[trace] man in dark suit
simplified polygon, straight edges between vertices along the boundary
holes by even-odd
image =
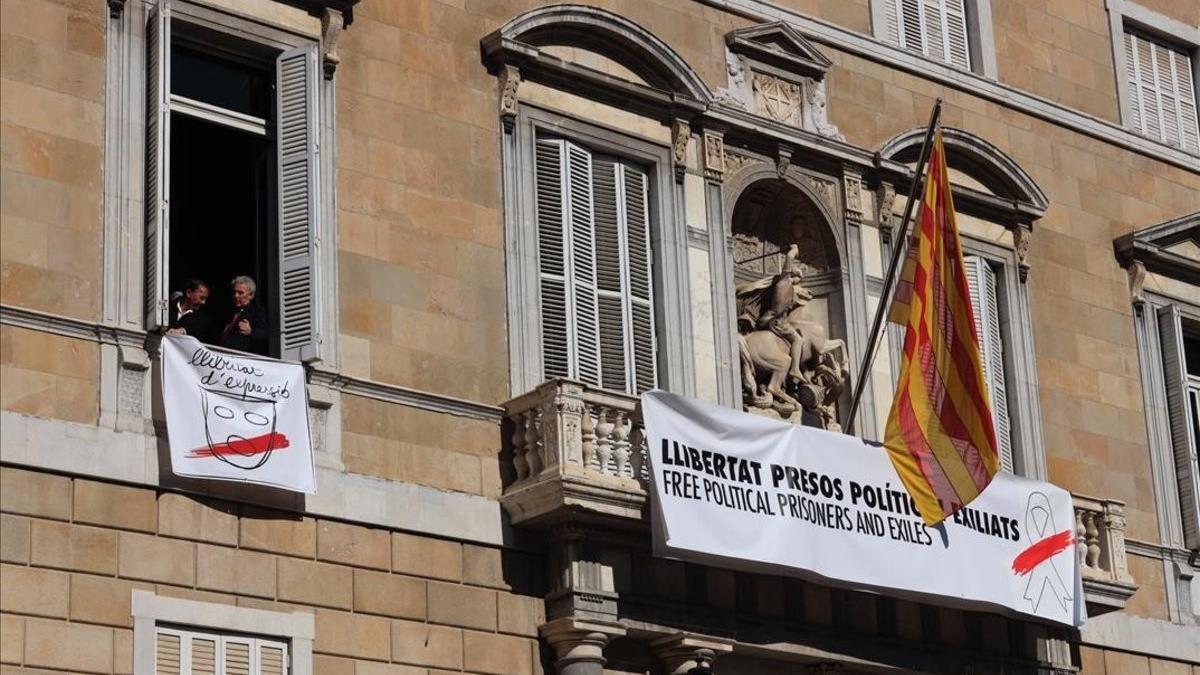
[[[231,282],[234,311],[231,318],[222,331],[218,341],[221,347],[264,355],[268,355],[270,330],[266,311],[254,301],[256,290],[256,285],[253,279],[247,276],[237,276]]]
[[[174,335],[189,335],[201,341],[207,341],[211,340],[210,327],[210,319],[203,309],[207,301],[209,289],[205,282],[197,279],[191,279],[187,283],[183,292],[174,294],[170,306],[170,313],[167,334]]]

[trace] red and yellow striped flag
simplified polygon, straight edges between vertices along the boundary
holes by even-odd
[[[937,524],[979,495],[999,469],[999,457],[990,404],[983,372],[940,129],[936,134],[918,220],[889,316],[890,320],[906,326],[902,365],[885,435],[885,445],[902,481],[915,501],[926,524]]]

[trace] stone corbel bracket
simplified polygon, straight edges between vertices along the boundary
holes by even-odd
[[[1028,258],[1028,253],[1032,235],[1032,228],[1030,224],[1024,223],[1020,223],[1012,228],[1013,240],[1013,245],[1018,265],[1018,274],[1020,282],[1024,284],[1027,280],[1030,268],[1030,264]]]
[[[120,19],[125,9],[126,0],[107,0],[107,3],[110,17],[114,19]]]
[[[521,82],[520,70],[513,65],[505,64],[499,71],[499,87],[500,91],[499,106],[499,111],[505,134],[511,134],[514,128],[518,109],[518,89]]]
[[[674,119],[671,124],[672,152],[672,162],[676,181],[682,184],[687,168],[688,147],[691,137],[690,124],[684,119]]]
[[[332,80],[337,67],[341,61],[338,49],[340,37],[345,27],[345,19],[343,13],[337,9],[325,8],[321,15],[322,31],[321,49],[322,53],[322,66],[325,79]]]

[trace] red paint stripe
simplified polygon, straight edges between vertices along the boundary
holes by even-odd
[[[286,435],[279,433],[270,433],[246,439],[235,439],[228,442],[199,447],[186,454],[188,458],[211,457],[218,455],[226,456],[233,455],[248,457],[289,447],[290,442]]]
[[[1026,575],[1038,565],[1064,550],[1075,541],[1071,530],[1065,530],[1046,537],[1032,545],[1017,555],[1012,564],[1013,572],[1019,575]]]

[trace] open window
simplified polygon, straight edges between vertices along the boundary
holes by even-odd
[[[317,128],[318,46],[311,42],[256,39],[252,31],[232,31],[205,18],[212,11],[175,0],[161,0],[147,12],[147,103],[145,267],[147,329],[168,325],[170,296],[190,279],[201,279],[213,290],[207,310],[216,333],[233,313],[228,284],[235,276],[249,276],[257,282],[256,301],[264,307],[270,324],[269,355],[311,361],[317,357],[315,248],[318,210]]]

